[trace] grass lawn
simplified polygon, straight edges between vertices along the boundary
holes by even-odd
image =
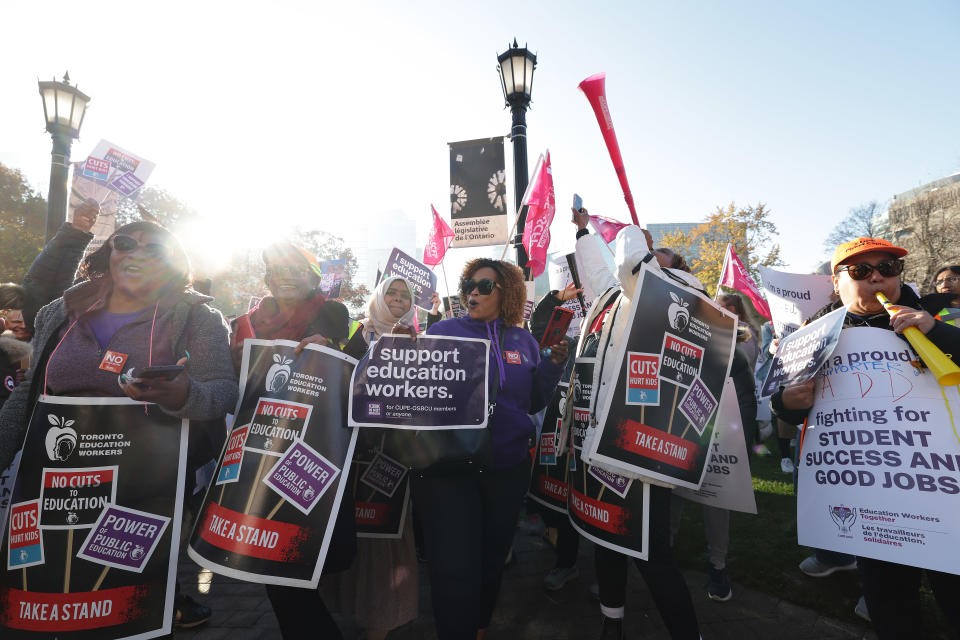
[[[797,544],[796,503],[791,476],[780,471],[780,457],[776,454],[764,457],[752,456],[751,465],[758,515],[733,512],[731,516],[728,567],[733,581],[770,594],[775,594],[792,603],[813,609],[825,615],[848,622],[862,622],[853,612],[861,593],[857,571],[841,571],[824,578],[807,577],[797,566],[812,551]],[[702,570],[706,569],[708,560],[700,507],[689,502],[684,509],[682,525],[674,546],[681,566]],[[946,638],[944,622],[925,581],[923,590],[924,620],[930,630]],[[776,438],[771,438],[765,443],[770,450],[776,452]]]

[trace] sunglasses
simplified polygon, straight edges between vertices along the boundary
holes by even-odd
[[[476,281],[472,279],[465,280],[461,280],[460,286],[460,290],[463,295],[468,295],[476,289],[480,295],[490,295],[494,289],[500,286],[497,282],[486,278]]]
[[[133,237],[125,235],[116,235],[111,238],[110,242],[112,250],[123,253],[129,253],[141,248],[147,256],[154,257],[165,257],[168,253],[168,249],[164,244],[158,243],[141,243]]]
[[[872,265],[868,263],[861,263],[850,265],[844,265],[837,268],[836,273],[843,271],[847,271],[852,280],[863,280],[867,278],[876,270],[882,277],[891,277],[898,276],[903,272],[904,266],[904,259],[892,259],[882,261],[876,265]]]

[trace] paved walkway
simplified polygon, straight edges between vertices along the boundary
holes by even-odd
[[[542,587],[542,577],[553,566],[554,552],[544,539],[518,533],[515,544],[517,561],[505,574],[500,601],[488,634],[489,640],[591,640],[599,634],[599,607],[589,594],[589,586],[594,580],[592,544],[582,541],[579,562],[581,577],[558,592],[547,592]],[[734,583],[734,598],[725,604],[707,600],[703,587],[707,579],[704,573],[689,570],[685,573],[694,601],[704,640],[745,640],[756,639],[797,640],[827,640],[876,639],[868,627],[826,618],[814,611],[793,605],[772,595],[751,590]],[[177,638],[204,640],[281,639],[276,620],[262,585],[247,583],[200,571],[184,554],[181,560],[179,575],[183,590],[212,608],[215,612],[209,623],[196,629],[177,631]],[[644,583],[633,567],[630,571],[625,629],[627,639],[665,640],[669,638]],[[428,640],[436,638],[430,613],[429,584],[421,565],[421,617],[389,635],[389,640]],[[358,638],[358,631],[349,619],[339,618],[346,640]]]

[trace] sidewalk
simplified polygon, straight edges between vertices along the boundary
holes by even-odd
[[[582,576],[558,592],[546,592],[542,586],[542,577],[553,566],[554,552],[544,539],[518,533],[515,542],[516,563],[506,571],[499,603],[488,636],[492,640],[591,640],[599,634],[599,607],[589,594],[589,586],[594,580],[592,543],[581,542],[579,565]],[[869,627],[835,620],[767,594],[751,590],[734,583],[734,598],[727,603],[717,603],[705,598],[706,574],[688,570],[685,574],[695,605],[704,640],[745,640],[754,639],[799,640],[829,640],[876,639]],[[247,583],[200,571],[184,554],[181,558],[179,573],[182,589],[213,609],[213,617],[206,625],[190,630],[177,630],[177,638],[201,640],[281,640],[277,623],[262,585]],[[628,639],[669,640],[644,583],[635,569],[630,569],[625,632]],[[421,583],[420,618],[389,635],[390,640],[428,640],[436,638],[430,613],[429,584],[421,564]],[[339,619],[346,640],[354,640],[359,632],[348,619]]]

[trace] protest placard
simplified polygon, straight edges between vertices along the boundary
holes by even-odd
[[[186,466],[188,421],[165,414],[159,407],[123,398],[78,398],[41,396],[32,416],[13,493],[10,527],[2,544],[7,570],[0,573],[0,622],[3,638],[151,638],[172,633],[175,582]]]
[[[326,260],[320,262],[321,276],[320,290],[327,299],[335,299],[340,298],[342,285],[346,267],[346,259],[336,259],[334,260]]]
[[[94,201],[99,205],[99,214],[91,230],[94,236],[86,250],[85,256],[99,249],[115,229],[115,220],[119,205],[120,196],[118,192],[107,188],[105,181],[83,175],[85,163],[81,162],[72,163],[73,170],[71,188],[68,200],[68,208],[67,221],[74,221],[76,209],[90,199]]]
[[[393,248],[384,268],[380,280],[393,276],[404,277],[413,289],[413,300],[415,305],[421,308],[429,310],[433,307],[429,300],[436,291],[437,285],[437,277],[430,268],[405,253],[398,248]]]
[[[603,367],[614,369],[616,383],[603,397],[602,406],[596,407],[598,430],[583,458],[589,462],[670,485],[698,488],[704,475],[716,418],[716,407],[731,364],[735,342],[736,318],[698,291],[671,280],[657,268],[644,263],[640,271],[627,322],[628,334],[616,343],[616,354],[608,354]],[[659,379],[656,404],[645,404],[638,398],[653,391],[649,372],[655,370]],[[631,356],[648,356],[658,354],[659,363],[646,363]]]
[[[566,513],[568,489],[568,462],[569,446],[567,452],[560,454],[562,439],[564,435],[562,427],[568,404],[568,382],[560,382],[545,410],[541,432],[535,456],[532,476],[528,494],[530,498],[543,506],[560,513]],[[544,450],[544,441],[552,448],[552,452]]]
[[[407,468],[392,458],[386,448],[386,432],[374,429],[360,429],[350,472],[350,486],[354,487],[355,501],[355,523],[358,537],[371,538],[396,539],[402,536],[408,513],[410,492]]]
[[[805,382],[813,378],[832,353],[839,338],[846,313],[846,308],[842,307],[795,331],[781,340],[760,390],[760,397],[772,396],[782,386]]]
[[[575,253],[555,257],[548,263],[547,270],[551,290],[561,291],[568,285],[574,282],[572,266],[577,267]],[[595,295],[588,283],[581,280],[581,284],[584,290],[582,296],[567,301],[561,305],[574,313],[574,317],[567,332],[567,337],[576,338],[580,333],[580,326],[584,316],[590,311]]]
[[[114,189],[113,182],[122,177],[127,185],[134,184],[137,180],[141,185],[147,182],[156,165],[152,162],[141,157],[107,140],[101,140],[90,154],[91,158],[99,159],[110,163],[111,170],[107,186]],[[120,191],[119,187],[114,190]]]
[[[345,427],[350,376],[356,361],[336,350],[309,343],[300,354],[293,353],[298,343],[286,340],[249,340],[245,340],[240,375],[241,392],[231,433],[219,460],[215,483],[207,490],[187,552],[197,564],[217,573],[252,582],[316,588],[327,553],[346,486],[347,473],[356,439],[355,431]],[[234,463],[242,446],[241,464]]]
[[[688,500],[727,510],[756,514],[757,510],[739,405],[733,380],[727,377],[722,394],[716,424],[714,440],[710,444],[710,455],[705,476],[698,490],[676,487],[674,493]]]
[[[771,312],[771,318],[776,336],[783,338],[796,330],[818,311],[831,302],[834,295],[833,285],[830,276],[818,274],[799,274],[780,271],[760,265],[759,270],[763,290]]]
[[[507,242],[507,206],[503,138],[496,137],[450,143],[450,184],[451,222],[454,233],[453,247],[501,245]]]
[[[449,313],[449,317],[454,318],[466,317],[468,313],[461,303],[461,302],[458,296],[451,296],[449,297],[444,297],[443,300],[444,307]]]
[[[489,341],[471,338],[432,336],[420,336],[414,341],[403,335],[385,335],[375,342],[357,365],[351,383],[351,396],[349,406],[349,426],[424,430],[485,428],[488,416],[488,375]]]
[[[960,488],[960,449],[956,421],[960,408],[958,387],[940,387],[931,371],[913,366],[917,358],[911,348],[891,330],[860,327],[844,329],[834,352],[817,377],[814,405],[808,414],[800,451],[797,519],[799,544],[954,574],[960,573],[960,557],[955,551],[960,535],[960,514],[955,507]]]

